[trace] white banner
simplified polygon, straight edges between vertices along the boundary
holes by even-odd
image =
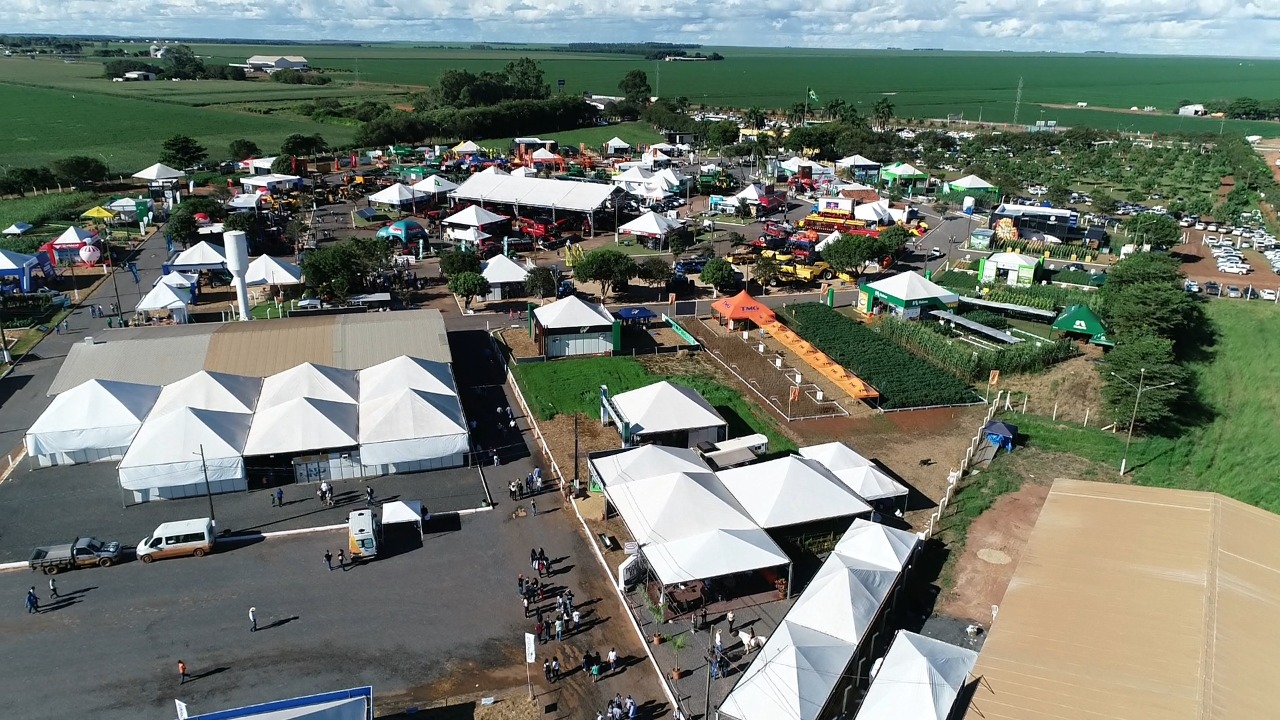
[[[536,660],[536,639],[533,633],[525,633],[525,653],[526,663],[534,663]]]
[[[187,720],[188,714],[187,705],[182,701],[175,699],[176,710],[177,714],[177,720]]]

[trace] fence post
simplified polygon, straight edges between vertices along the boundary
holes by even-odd
[[[1088,424],[1090,413],[1091,408],[1086,408],[1086,412],[1083,425],[1087,428]]]

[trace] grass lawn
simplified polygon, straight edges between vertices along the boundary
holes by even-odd
[[[1215,412],[1214,419],[1178,438],[1135,439],[1129,454],[1132,481],[1143,485],[1213,491],[1273,512],[1280,512],[1280,484],[1275,481],[1272,469],[1280,465],[1280,444],[1273,439],[1280,435],[1280,366],[1273,360],[1280,355],[1280,335],[1262,329],[1280,323],[1275,307],[1268,302],[1209,302],[1208,313],[1220,333],[1214,361],[1196,367],[1202,395]],[[1014,414],[1008,418],[1028,437],[1028,445],[1046,450],[1070,453],[1118,468],[1124,451],[1125,435],[1052,423],[1048,419]]]
[[[79,213],[108,197],[87,191],[78,191],[65,193],[44,195],[33,195],[0,201],[0,230],[20,221],[39,226],[53,220],[62,220],[79,223]]]
[[[274,301],[265,302],[251,307],[250,314],[253,319],[268,319],[279,318],[286,314],[297,307],[297,301],[292,299],[280,304],[279,309]]]
[[[605,358],[601,357],[513,365],[513,371],[532,410],[539,419],[548,420],[559,414],[579,413],[592,417],[599,417],[599,387],[606,384],[614,395],[664,380],[695,389],[705,397],[727,421],[731,438],[754,433],[762,433],[769,437],[770,452],[788,452],[796,449],[795,444],[778,430],[766,414],[743,397],[742,393],[724,385],[709,376],[685,376],[671,377],[650,374],[641,363],[631,358]]]

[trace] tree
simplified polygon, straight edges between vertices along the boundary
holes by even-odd
[[[1107,280],[1100,293],[1107,302],[1117,293],[1131,286],[1155,283],[1178,287],[1183,280],[1180,260],[1170,255],[1162,253],[1141,252],[1132,254],[1113,266],[1108,273]]]
[[[881,243],[881,254],[889,254],[897,251],[906,246],[913,238],[912,234],[905,226],[896,224],[879,230],[879,239]]]
[[[480,274],[475,272],[463,272],[449,278],[447,287],[449,291],[463,298],[465,308],[469,308],[475,296],[486,295],[490,289],[489,281]]]
[[[861,275],[864,267],[867,263],[878,259],[884,252],[885,245],[880,238],[859,234],[843,235],[822,249],[822,258],[836,270],[857,277]]]
[[[323,245],[307,252],[303,259],[302,267],[308,286],[323,294],[343,299],[365,288],[365,279],[378,273],[388,265],[391,257],[391,245],[384,239],[351,238],[340,242]]]
[[[188,45],[168,45],[164,55],[167,67],[166,75],[171,78],[188,80],[201,78],[205,72],[204,62],[198,58]]]
[[[1132,416],[1137,428],[1152,430],[1166,430],[1179,424],[1177,407],[1189,397],[1191,380],[1186,370],[1174,360],[1173,341],[1147,333],[1129,337],[1105,356],[1102,393],[1112,420],[1125,425]],[[1137,387],[1141,381],[1143,389],[1140,400],[1137,395]],[[1159,387],[1169,383],[1175,383],[1167,387]]]
[[[223,222],[223,231],[245,231],[249,249],[259,249],[262,241],[262,225],[256,214],[252,212],[230,214]]]
[[[1092,205],[1095,211],[1102,214],[1107,215],[1114,213],[1117,209],[1117,201],[1111,196],[1104,193],[1099,193],[1093,196]]]
[[[752,268],[752,274],[755,280],[762,288],[766,288],[780,279],[781,273],[781,265],[776,258],[769,256],[759,256]]]
[[[1145,334],[1152,334],[1174,341],[1174,350],[1184,355],[1194,352],[1204,343],[1209,322],[1205,319],[1201,300],[1177,287],[1162,283],[1140,283],[1127,286],[1117,292],[1108,292],[1104,317],[1117,344],[1122,344],[1132,337]]]
[[[888,128],[894,117],[894,104],[890,101],[888,97],[882,97],[873,105],[872,112],[872,116],[876,123],[877,128],[882,131]]]
[[[88,182],[97,182],[105,180],[109,171],[105,163],[101,159],[85,156],[74,156],[54,161],[51,166],[52,172],[60,182],[73,185]]]
[[[722,258],[714,258],[705,265],[700,275],[702,281],[720,290],[729,290],[736,286],[738,282],[736,271],[728,261]]]
[[[193,215],[188,213],[175,213],[170,218],[165,227],[165,233],[174,243],[185,248],[190,245],[198,233],[198,224]]]
[[[667,243],[669,252],[677,256],[684,252],[688,246],[688,238],[680,231],[669,236]]]
[[[229,145],[229,153],[231,158],[236,161],[240,161],[261,156],[261,150],[253,141],[246,139],[238,139],[232,141]]]
[[[839,119],[848,105],[846,101],[838,98],[833,98],[826,103],[824,107],[824,112],[827,118],[832,120]]]
[[[296,133],[286,137],[282,143],[280,153],[282,155],[302,157],[324,153],[328,148],[327,143],[320,134],[308,135]]]
[[[1046,198],[1054,207],[1062,207],[1066,205],[1070,202],[1071,190],[1063,183],[1057,179],[1050,183],[1046,189]]]
[[[554,295],[556,291],[556,282],[554,274],[549,268],[537,267],[530,270],[526,279],[526,293],[540,299]]]
[[[179,169],[185,169],[193,166],[207,159],[207,150],[191,137],[184,135],[174,135],[163,142],[160,163]]]
[[[270,169],[272,173],[279,174],[293,174],[297,161],[296,156],[280,154],[272,162]]]
[[[601,248],[588,252],[574,267],[575,276],[590,281],[600,282],[602,300],[608,297],[610,290],[618,285],[624,285],[631,279],[637,276],[639,269],[631,257],[619,251],[607,248]]]
[[[1149,243],[1156,247],[1167,248],[1177,244],[1181,241],[1182,232],[1176,221],[1169,217],[1152,213],[1143,213],[1127,218],[1123,223],[1131,238],[1140,243]]]
[[[759,129],[763,128],[766,120],[766,115],[763,110],[757,107],[751,107],[742,111],[741,115],[745,124],[750,128]]]
[[[733,121],[725,120],[708,124],[705,131],[706,142],[712,147],[719,148],[736,143],[740,134],[740,127]]]
[[[510,99],[543,99],[549,95],[549,89],[545,81],[543,71],[538,63],[525,56],[507,64],[502,72],[509,90]]]
[[[645,72],[641,70],[629,70],[617,86],[627,101],[642,104],[647,103],[653,92]]]
[[[468,272],[477,273],[482,272],[482,260],[475,252],[462,250],[451,250],[441,255],[440,260],[441,273],[448,277]]]
[[[658,289],[665,287],[673,277],[674,271],[671,264],[658,257],[651,257],[646,259],[638,265],[638,277],[653,288]]]

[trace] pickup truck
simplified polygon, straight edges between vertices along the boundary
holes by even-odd
[[[41,569],[45,574],[54,575],[64,569],[71,569],[90,566],[108,567],[120,561],[122,554],[120,543],[114,541],[105,542],[92,537],[78,537],[69,544],[41,547],[35,549],[29,562],[32,570]]]

